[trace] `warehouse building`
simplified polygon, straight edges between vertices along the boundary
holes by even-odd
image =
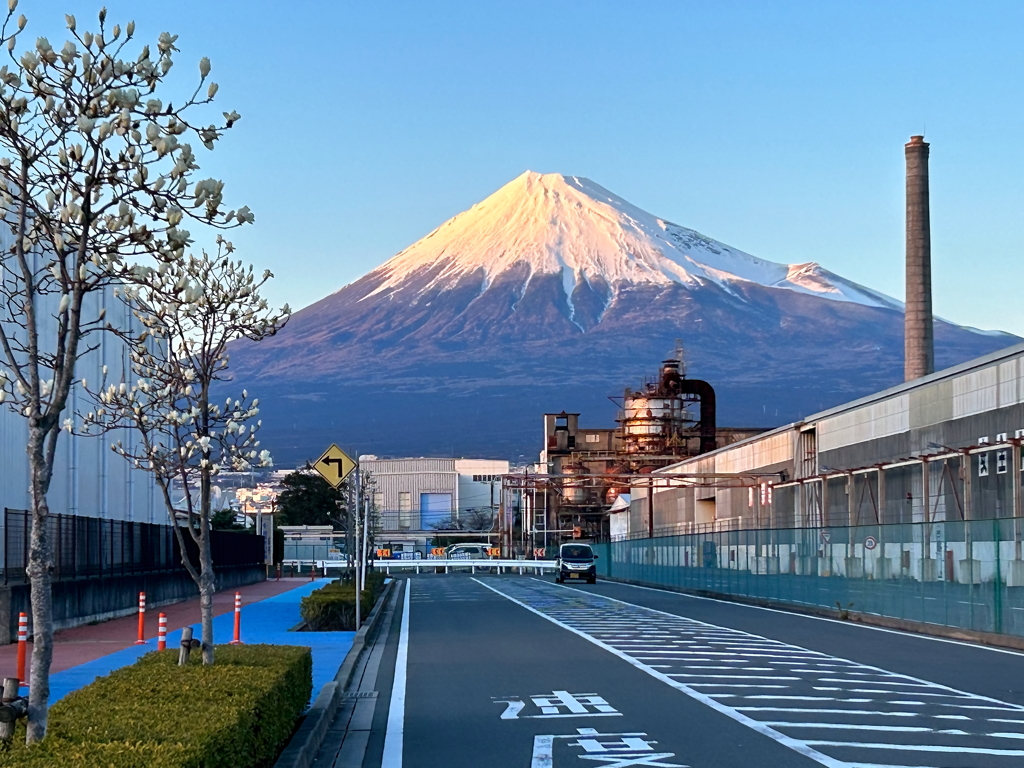
[[[49,533],[54,552],[53,566],[54,624],[59,628],[137,611],[137,592],[145,589],[152,607],[193,596],[196,588],[181,564],[181,556],[163,501],[149,473],[135,468],[111,450],[111,443],[134,444],[133,429],[120,429],[93,436],[62,433],[57,442],[52,480],[47,496]],[[26,419],[11,410],[11,398],[0,407],[0,533],[0,644],[10,641],[16,630],[19,611],[30,612],[26,570],[31,523]],[[213,543],[221,588],[264,579],[263,546],[255,537],[217,533]],[[106,368],[112,381],[120,381],[127,362],[125,348],[114,334],[94,331],[84,338],[75,376],[94,388],[102,382]],[[109,290],[86,296],[82,315],[89,321],[104,311],[108,322],[131,329],[133,318],[126,305]],[[62,418],[81,424],[78,414],[91,408],[83,390],[75,385]],[[21,320],[7,303],[0,302],[0,322],[10,337],[22,338]],[[53,293],[36,297],[38,315],[53,323],[61,296]],[[10,235],[6,227],[0,227],[0,247],[9,247]],[[44,340],[52,328],[41,323]]]
[[[719,528],[820,525],[854,525],[871,522],[896,523],[1020,516],[1021,441],[1024,436],[1024,343],[811,416],[806,419],[660,470],[661,474],[698,474],[723,476],[703,487],[655,487],[653,497],[656,527],[685,529],[702,524]],[[644,484],[633,488],[632,532],[638,529],[648,496]],[[730,483],[726,475],[745,475]]]
[[[822,567],[810,561],[817,557],[834,573],[846,561],[853,576],[858,557],[835,557],[827,531],[848,526],[903,524],[901,548],[903,562],[916,564],[922,578],[977,581],[987,580],[985,573],[971,573],[978,554],[967,540],[960,542],[964,551],[942,544],[943,523],[1007,519],[1002,531],[1000,557],[985,557],[986,562],[1010,561],[1004,579],[1024,585],[1024,568],[1021,564],[1021,445],[1024,440],[1024,347],[1023,343],[823,412],[736,444],[663,468],[633,483],[630,510],[612,514],[629,515],[620,538],[745,530],[810,529],[813,540],[759,564],[745,562],[750,552],[730,555],[737,567],[803,572]],[[899,565],[885,564],[883,570],[898,570]],[[933,564],[920,564],[934,553]]]
[[[403,458],[387,459],[364,455],[360,457],[360,470],[369,472],[374,484],[374,506],[381,518],[381,530],[385,532],[405,532],[461,528],[469,530],[489,530],[498,508],[501,489],[501,476],[509,471],[509,461],[485,459],[421,458]]]
[[[110,444],[119,440],[128,446],[134,442],[129,430],[116,430],[101,436],[77,436],[63,433],[58,440],[53,477],[47,499],[51,513],[109,520],[151,523],[167,523],[167,514],[149,474],[133,467],[110,449]],[[0,410],[0,501],[5,511],[3,524],[6,528],[8,518],[30,508],[26,420],[4,404]],[[123,344],[112,334],[99,332],[86,336],[82,347],[96,347],[80,358],[76,371],[78,377],[95,386],[102,381],[104,367],[109,368],[112,379],[120,380],[124,353]],[[130,313],[122,302],[108,293],[90,295],[86,301],[85,317],[94,317],[104,308],[111,321],[127,327],[131,320]],[[77,385],[72,391],[64,418],[74,418],[76,413],[90,408]],[[59,296],[49,295],[37,299],[42,313],[55,312]],[[12,318],[7,315],[1,320],[9,328]]]

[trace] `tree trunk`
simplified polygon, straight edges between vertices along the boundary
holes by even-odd
[[[32,523],[27,571],[30,581],[30,593],[33,630],[33,645],[30,669],[29,712],[26,740],[29,744],[39,741],[45,736],[48,721],[49,673],[53,652],[51,565],[53,561],[53,544],[48,534],[47,518],[49,513],[46,497],[48,477],[43,445],[45,437],[39,428],[30,427],[29,457],[30,461],[32,508]]]
[[[200,595],[202,630],[202,649],[203,663],[207,665],[214,663],[213,603],[214,594],[216,590],[207,520],[207,529],[200,543],[200,561],[201,565],[200,582]]]
[[[201,471],[200,528],[199,552],[200,556],[200,595],[202,630],[202,653],[204,666],[214,664],[213,601],[215,590],[215,579],[212,560],[210,516],[211,500],[211,487],[210,470],[206,467]]]

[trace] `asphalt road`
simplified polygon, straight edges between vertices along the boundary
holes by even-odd
[[[378,685],[382,693],[365,765],[419,768],[562,768],[572,766],[689,766],[693,768],[766,768],[826,765],[836,768],[1005,768],[1024,765],[1024,655],[717,601],[609,583],[556,586],[549,577],[430,575],[409,578],[400,601],[409,611],[396,617]]]

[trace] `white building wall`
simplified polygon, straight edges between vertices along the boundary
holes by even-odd
[[[750,442],[728,449],[716,454],[714,468],[698,470],[723,473],[737,473],[791,461],[794,455],[794,434],[788,431],[783,433],[769,436],[763,439]]]
[[[111,443],[121,440],[127,444],[133,439],[126,429],[102,436],[72,436],[63,431],[58,440],[53,477],[47,499],[51,512],[109,519],[167,523],[167,515],[148,474],[130,467],[128,463],[110,450]],[[0,406],[0,507],[24,510],[30,508],[28,458],[26,453],[27,427],[24,417],[11,411],[9,402]],[[112,334],[96,333],[86,337],[83,345],[99,347],[80,358],[76,372],[78,377],[86,379],[91,385],[100,381],[102,365],[109,365],[112,376],[120,376],[124,355],[121,343]],[[95,317],[101,307],[107,308],[109,321],[126,324],[131,314],[120,301],[108,292],[87,297],[85,317]],[[40,315],[48,317],[55,313],[59,297],[55,295],[40,298],[36,304]],[[86,405],[77,392],[73,392],[63,418],[70,418],[76,409]],[[0,320],[8,330],[13,319],[6,307],[0,307]],[[0,247],[6,247],[10,236],[6,229],[0,226]],[[52,325],[47,325],[44,335],[52,347]],[[0,528],[4,520],[0,514]],[[0,545],[0,559],[4,553]]]
[[[818,451],[826,451],[854,443],[863,442],[904,432],[910,430],[910,412],[909,395],[905,394],[861,407],[818,422],[817,427]]]
[[[957,377],[953,381],[953,418],[961,418],[995,409],[998,403],[999,383],[997,366],[991,366]]]
[[[426,494],[451,494],[451,512],[458,513],[471,508],[485,508],[491,506],[492,490],[495,508],[500,502],[501,476],[509,471],[508,461],[478,459],[410,458],[382,459],[361,457],[360,468],[370,473],[374,480],[380,508],[386,515],[400,512],[401,493],[409,493],[410,511],[415,515],[421,512],[421,495]]]
[[[509,461],[479,459],[456,459],[455,468],[458,475],[459,492],[457,509],[460,513],[468,510],[497,508],[501,499],[501,476],[509,472]]]
[[[381,512],[398,512],[401,493],[410,493],[411,512],[419,513],[421,493],[447,493],[452,495],[452,506],[456,508],[458,496],[458,476],[453,459],[419,458],[397,459],[372,459],[360,458],[360,469],[371,473],[375,483],[375,492],[381,495]]]

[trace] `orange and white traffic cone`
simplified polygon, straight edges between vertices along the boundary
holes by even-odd
[[[162,651],[166,650],[167,618],[164,613],[159,613],[158,620],[158,643],[157,647],[158,651]]]
[[[17,670],[16,672],[20,686],[27,686],[25,668],[26,664],[27,646],[27,626],[28,622],[26,613],[22,612],[19,614],[18,631]]]
[[[228,644],[242,644],[240,637],[241,602],[241,594],[236,592],[235,598],[234,621],[234,635],[233,640]]]
[[[144,633],[144,622],[146,606],[146,599],[145,592],[139,592],[139,599],[138,630],[138,636],[135,644],[145,644]]]

